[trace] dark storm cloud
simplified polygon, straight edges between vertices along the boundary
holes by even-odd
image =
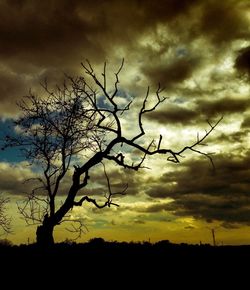
[[[250,197],[249,193],[250,181],[250,171],[249,166],[250,158],[248,153],[245,157],[235,156],[218,156],[214,159],[217,171],[213,172],[206,161],[198,161],[187,164],[179,173],[174,172],[164,173],[157,181],[159,186],[154,186],[156,181],[150,186],[146,192],[150,197],[157,198],[163,198],[170,197],[174,199],[173,203],[162,204],[158,206],[154,206],[150,211],[171,210],[175,215],[184,216],[191,216],[204,219],[208,221],[217,220],[223,222],[250,224]]]
[[[163,21],[170,20],[176,17],[185,13],[191,8],[198,3],[203,2],[199,0],[184,0],[180,1],[170,0],[163,0],[157,1],[157,4],[150,0],[140,0],[138,1],[127,1],[130,2],[137,2],[142,11],[144,11],[145,17],[151,19],[151,21]]]
[[[148,30],[153,30],[158,23],[167,24],[186,14],[195,7],[199,7],[202,12],[201,28],[204,33],[220,33],[221,35],[230,34],[232,38],[239,35],[241,30],[247,25],[238,19],[243,19],[236,1],[223,2],[194,0],[190,1],[161,0],[156,3],[148,0],[92,1],[70,0],[39,1],[6,1],[0,2],[0,29],[1,41],[0,54],[11,61],[13,57],[28,63],[35,63],[42,66],[54,64],[64,67],[70,65],[72,60],[79,62],[84,53],[93,58],[103,59],[108,50],[119,44],[129,45],[134,42],[135,37]],[[180,63],[187,72],[189,64],[185,63]],[[178,74],[173,79],[180,78]]]
[[[1,1],[0,6],[0,29],[1,41],[0,56],[7,58],[19,58],[25,62],[34,64],[42,67],[54,64],[64,66],[68,65],[81,54],[81,49],[88,47],[90,53],[96,53],[95,58],[102,52],[101,46],[97,49],[88,39],[87,34],[92,33],[100,29],[100,25],[104,25],[98,17],[95,22],[88,21],[88,18],[82,18],[78,10],[81,1],[53,1],[43,1],[39,2],[29,1],[17,1],[15,6],[12,1]]]
[[[238,71],[240,74],[247,75],[250,77],[250,46],[247,47],[239,51],[238,56],[236,58],[235,63],[235,67]]]
[[[198,64],[198,59],[191,59],[191,60],[184,57],[179,59],[175,59],[172,63],[161,64],[157,66],[158,65],[146,65],[143,69],[142,67],[142,72],[149,78],[154,85],[159,83],[163,86],[164,86],[168,87],[172,85],[177,84],[192,76],[192,74],[197,66]]]
[[[155,60],[158,56],[157,52],[153,52],[147,47],[143,50],[138,41],[146,33],[156,34],[159,24],[168,28],[173,35],[185,38],[184,42],[189,43],[193,40],[202,36],[209,39],[215,39],[219,42],[223,40],[229,41],[240,37],[245,38],[247,29],[244,13],[244,1],[219,1],[185,0],[181,1],[171,0],[160,0],[156,2],[148,0],[89,1],[73,0],[36,1],[24,0],[1,0],[0,5],[0,35],[1,39],[0,54],[0,62],[6,66],[6,78],[10,78],[10,82],[15,79],[15,83],[9,91],[10,99],[18,99],[17,94],[23,95],[23,89],[33,87],[41,75],[49,74],[53,81],[60,82],[64,75],[59,72],[79,72],[79,63],[86,57],[95,63],[101,63],[107,59],[118,57],[117,52],[121,47],[124,54],[119,56],[121,58],[131,53],[140,56],[144,61],[141,70],[153,85],[158,82],[168,85],[178,84],[192,75],[200,62],[200,55],[176,55],[168,62],[158,60],[152,63],[152,52]],[[166,47],[174,44],[170,39],[165,40],[160,37],[159,42],[160,47],[159,51],[166,52]],[[2,104],[6,99],[5,88],[0,88],[0,98]],[[26,76],[23,80],[10,76],[10,72]],[[193,23],[189,29],[188,22]],[[9,110],[14,110],[10,104]]]
[[[157,2],[157,5],[151,1],[85,1],[77,0],[69,1],[70,0],[39,1],[19,0],[21,1],[1,1],[0,6],[0,30],[1,40],[0,55],[6,57],[21,57],[26,62],[30,62],[42,65],[58,64],[62,66],[69,64],[73,60],[80,61],[80,57],[84,52],[88,51],[88,57],[92,57],[102,59],[105,55],[103,47],[111,47],[118,43],[129,42],[129,39],[146,29],[150,26],[158,23],[167,21],[185,12],[191,5],[198,1],[181,1],[181,3],[171,0],[162,0]],[[123,34],[120,33],[120,29],[123,29]]]
[[[158,20],[158,23],[165,24],[169,29],[167,33],[171,35],[164,40],[158,40],[158,44],[162,47],[157,51],[160,53],[152,52],[149,45],[144,53],[144,59],[149,59],[142,67],[142,71],[153,84],[161,83],[169,88],[172,85],[177,85],[194,75],[197,68],[202,67],[203,61],[209,56],[209,45],[204,44],[200,46],[200,50],[193,50],[190,44],[199,39],[203,39],[208,44],[212,44],[214,57],[213,61],[218,57],[218,61],[225,51],[225,47],[229,47],[234,40],[239,39],[246,40],[250,37],[249,21],[245,12],[250,7],[246,2],[233,0],[223,1],[210,0],[206,1],[198,1],[190,2],[189,5],[182,7],[182,13],[175,14],[174,20],[167,18]],[[170,47],[177,48],[181,45],[190,49],[185,49],[181,59],[179,54],[173,54],[165,60],[160,58],[163,53],[168,51]]]
[[[180,123],[185,125],[192,121],[194,121],[197,116],[198,118],[198,115],[196,111],[192,110],[182,107],[175,105],[177,106],[167,106],[165,110],[160,110],[151,112],[151,113],[146,116],[149,120],[152,120],[165,124],[171,123],[176,124]]]
[[[1,40],[0,51],[0,62],[4,67],[4,71],[1,71],[1,81],[0,92],[1,112],[5,113],[9,112],[15,113],[17,109],[14,102],[26,94],[31,87],[39,90],[39,81],[46,77],[51,77],[50,81],[60,81],[63,77],[63,71],[67,72],[78,64],[84,56],[84,52],[88,48],[88,56],[98,58],[103,56],[102,47],[94,44],[89,40],[87,34],[96,31],[98,25],[102,25],[101,20],[96,22],[91,23],[86,19],[82,19],[78,12],[77,1],[0,1],[0,36]]]
[[[197,111],[201,113],[203,115],[207,117],[221,116],[227,114],[239,113],[243,113],[245,111],[249,108],[249,100],[240,98],[224,97],[224,98],[216,100],[210,99],[212,100],[201,100],[196,103],[197,105]]]
[[[153,197],[175,197],[184,194],[200,193],[217,196],[226,194],[231,195],[238,193],[242,195],[248,195],[248,188],[250,184],[250,180],[248,177],[250,173],[250,169],[247,167],[250,161],[250,157],[246,155],[244,158],[229,155],[227,156],[216,156],[213,158],[217,170],[212,170],[210,163],[204,159],[198,160],[183,164],[182,170],[177,173],[174,171],[163,174],[158,180],[158,184],[162,187],[158,188],[152,187],[148,189],[147,194]],[[165,188],[165,191],[162,189]]]
[[[208,222],[211,222],[215,220],[222,222],[222,225],[226,223],[227,224],[241,223],[250,225],[250,198],[244,199],[241,203],[238,197],[235,197],[235,199],[225,198],[219,198],[212,200],[206,196],[200,200],[199,197],[190,195],[184,195],[181,199],[177,199],[166,208],[168,210],[173,211],[175,215],[180,216],[192,216],[198,219],[204,219]]]
[[[243,39],[249,37],[249,26],[248,21],[244,12],[244,8],[248,9],[247,8],[247,1],[241,1],[235,0],[223,1],[212,0],[208,1],[203,1],[202,13],[200,21],[198,25],[198,29],[199,33],[205,37],[210,38],[215,45],[226,43],[232,40],[241,38]]]
[[[250,107],[248,99],[235,98],[229,97],[225,97],[217,100],[212,99],[210,100],[199,100],[194,103],[194,107],[192,110],[179,105],[167,104],[165,109],[159,110],[154,111],[147,115],[146,116],[149,120],[153,120],[163,124],[178,124],[187,125],[191,123],[195,123],[199,120],[204,120],[208,118],[218,117],[223,116],[228,116],[235,113],[242,113],[246,111]],[[248,118],[242,124],[243,127],[248,125]]]
[[[19,0],[12,1],[2,0],[0,4],[0,36],[1,40],[0,53],[0,63],[5,64],[6,70],[0,91],[1,111],[6,113],[5,108],[8,104],[7,100],[15,101],[24,94],[28,91],[30,87],[34,87],[38,78],[44,75],[59,83],[63,76],[62,72],[73,72],[80,69],[78,64],[86,57],[95,63],[102,62],[120,47],[127,47],[134,46],[135,39],[145,31],[156,28],[157,23],[166,22],[186,12],[196,1],[184,1],[178,2],[171,0],[158,0],[157,5],[151,1],[95,1],[67,0],[41,1]],[[15,107],[9,104],[9,111],[16,111]],[[18,75],[24,75],[23,79]]]
[[[25,76],[20,75],[14,72],[9,72],[5,70],[0,70],[0,110],[5,112],[5,114],[13,112],[13,108],[14,109],[16,105],[16,100],[21,96],[19,95],[24,96],[27,92],[27,87],[24,87],[27,85],[27,81],[25,80]]]
[[[234,144],[240,144],[245,141],[245,140],[247,136],[247,132],[248,134],[249,130],[246,130],[243,126],[244,130],[241,130],[237,132],[231,134],[227,134],[223,133],[219,135],[216,139],[219,144],[225,143]],[[241,146],[240,146],[243,151],[245,151],[245,148]]]
[[[241,125],[241,128],[244,129],[246,128],[250,129],[250,115],[247,115],[244,119]]]
[[[169,181],[167,185],[159,179],[158,181],[158,185],[157,182],[150,186],[149,185],[147,191],[146,189],[146,194],[153,198],[161,198],[172,197],[172,196],[174,193],[169,183]]]

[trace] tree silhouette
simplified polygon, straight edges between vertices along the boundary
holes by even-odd
[[[10,233],[10,224],[11,220],[10,219],[6,214],[6,205],[9,201],[9,199],[2,196],[0,196],[0,227],[4,233]]]
[[[168,161],[178,163],[184,152],[188,150],[204,155],[212,161],[210,155],[197,149],[214,129],[220,121],[213,125],[209,124],[210,128],[202,137],[198,137],[192,145],[183,147],[179,152],[161,147],[162,135],[157,141],[152,140],[145,146],[141,140],[145,133],[143,125],[143,117],[156,109],[166,98],[161,96],[162,90],[160,84],[154,96],[155,102],[149,100],[150,92],[148,88],[138,113],[138,132],[133,137],[127,138],[123,129],[121,119],[130,109],[132,103],[131,99],[124,105],[119,104],[119,76],[124,64],[124,60],[114,75],[113,89],[107,88],[106,62],[100,79],[96,74],[91,64],[87,61],[82,66],[84,70],[83,76],[75,77],[67,76],[63,85],[52,92],[48,87],[47,82],[42,85],[47,95],[40,98],[31,93],[18,104],[22,113],[15,121],[19,134],[6,136],[6,147],[13,146],[19,147],[27,160],[40,166],[42,173],[37,179],[41,185],[32,191],[25,205],[19,209],[27,221],[31,220],[41,222],[37,229],[37,243],[46,246],[54,243],[53,234],[54,227],[63,222],[68,213],[72,208],[81,206],[86,202],[91,203],[98,208],[118,206],[113,200],[116,195],[125,194],[127,185],[119,192],[113,192],[111,188],[111,182],[105,167],[105,162],[112,162],[121,167],[131,170],[138,170],[143,167],[143,163],[147,155],[163,154]],[[91,171],[97,164],[102,164],[104,175],[107,181],[107,193],[105,202],[101,204],[95,199],[83,194],[81,190],[87,186],[91,175]],[[71,183],[62,204],[56,205],[56,198],[62,191],[62,182],[71,171],[72,173]],[[126,158],[126,154],[129,150],[133,153],[136,149],[140,154],[134,154],[137,160],[130,164]],[[79,154],[86,157],[77,160]],[[80,161],[82,165],[71,165]],[[119,154],[115,152],[119,145]]]

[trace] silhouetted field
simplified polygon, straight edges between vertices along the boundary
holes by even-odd
[[[40,287],[58,287],[58,283],[63,286],[71,289],[77,285],[88,283],[92,285],[100,285],[115,289],[183,289],[183,283],[188,287],[197,287],[201,289],[205,289],[216,281],[216,285],[221,285],[225,288],[225,284],[237,283],[237,289],[244,289],[238,286],[243,283],[244,277],[248,279],[250,251],[250,246],[222,246],[175,244],[163,240],[154,244],[146,242],[141,243],[107,242],[100,238],[96,238],[87,243],[59,243],[50,248],[43,249],[38,248],[36,244],[15,246],[1,244],[0,249],[1,277],[12,277],[7,281],[15,283],[17,278],[20,288],[40,289]],[[175,287],[165,287],[174,283]],[[149,287],[149,283],[153,283],[154,287]],[[90,290],[93,287],[82,287]],[[32,278],[37,284],[31,283]]]
[[[45,262],[49,263],[55,261],[72,262],[80,259],[85,261],[85,263],[118,263],[128,261],[133,263],[134,266],[137,263],[145,266],[144,262],[167,262],[173,265],[177,263],[179,267],[182,266],[194,265],[200,263],[201,265],[207,262],[212,262],[214,267],[218,267],[219,265],[238,261],[243,258],[249,261],[250,255],[250,245],[240,246],[212,246],[208,244],[202,245],[178,244],[174,244],[164,240],[153,244],[146,242],[138,243],[140,242],[107,242],[100,238],[95,238],[86,243],[59,243],[50,248],[39,248],[36,244],[24,245],[0,245],[0,257],[2,262],[16,261],[33,264]]]

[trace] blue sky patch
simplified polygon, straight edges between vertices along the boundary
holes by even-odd
[[[22,155],[20,149],[18,148],[7,148],[9,149],[1,150],[0,151],[0,162],[7,162],[14,163],[24,161],[25,159]],[[1,149],[4,143],[4,139],[6,135],[16,135],[16,133],[14,129],[14,124],[12,119],[4,119],[6,120],[0,119],[0,145]]]

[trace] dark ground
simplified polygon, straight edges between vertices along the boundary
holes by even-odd
[[[0,248],[1,278],[14,273],[13,278],[18,280],[22,289],[21,285],[27,288],[27,277],[32,277],[41,284],[52,279],[53,284],[62,283],[66,285],[89,282],[93,285],[101,285],[106,289],[111,285],[116,289],[127,289],[131,283],[131,289],[135,289],[135,283],[146,287],[148,283],[159,286],[152,287],[146,289],[184,289],[177,285],[185,284],[195,288],[200,285],[199,289],[207,289],[208,285],[219,286],[229,282],[231,288],[240,289],[249,289],[249,283],[243,288],[239,286],[245,279],[249,280],[250,272],[250,246],[219,246],[215,247],[208,245],[173,244],[167,241],[162,241],[154,244],[144,243],[106,242],[100,238],[96,238],[87,243],[82,244],[68,243],[55,244],[52,248],[40,249],[35,244],[15,246],[2,245]],[[174,288],[162,287],[163,283],[171,283],[175,284]],[[88,290],[96,287],[83,287]],[[32,289],[37,289],[31,282]],[[237,287],[231,287],[237,282]],[[12,278],[7,280],[11,282]]]

